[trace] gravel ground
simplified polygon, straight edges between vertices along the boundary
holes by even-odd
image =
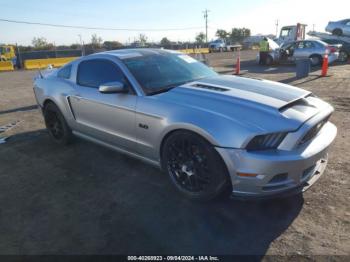
[[[32,88],[32,81],[35,71],[0,72],[0,127],[8,128],[0,137],[9,137],[6,143],[0,145],[0,254],[204,254],[303,255],[307,256],[324,255],[350,255],[350,211],[349,207],[350,141],[349,137],[350,121],[350,65],[335,65],[330,68],[328,77],[320,78],[320,69],[315,69],[307,78],[295,80],[295,67],[285,65],[269,67],[257,66],[254,61],[255,52],[245,50],[241,55],[243,76],[263,78],[283,82],[309,90],[332,104],[336,110],[331,120],[338,126],[338,135],[330,153],[329,166],[320,181],[302,196],[258,202],[222,199],[208,203],[197,203],[186,200],[174,190],[166,176],[158,170],[139,161],[79,139],[69,147],[58,147],[50,141],[44,127],[41,114],[36,108]],[[207,55],[211,67],[222,73],[232,73],[237,53],[219,53]]]

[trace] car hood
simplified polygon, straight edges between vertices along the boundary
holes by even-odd
[[[276,50],[280,48],[279,44],[277,43],[273,40],[269,38],[267,38],[268,40],[269,46],[272,50]]]
[[[157,95],[157,98],[167,103],[173,103],[194,110],[198,110],[221,117],[225,118],[241,126],[260,133],[287,131],[296,130],[306,121],[316,114],[320,109],[315,101],[308,101],[308,97],[312,96],[310,92],[298,88],[283,84],[266,80],[254,79],[225,75],[202,79],[177,87],[168,92]]]

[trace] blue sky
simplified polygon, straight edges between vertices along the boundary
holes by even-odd
[[[146,34],[150,40],[159,41],[164,35],[172,40],[193,40],[197,32],[204,31],[204,21],[202,11],[206,8],[210,10],[209,17],[209,39],[214,38],[216,29],[221,28],[228,30],[233,27],[249,27],[254,34],[266,34],[275,32],[275,20],[279,19],[280,25],[296,24],[297,22],[308,23],[310,31],[314,23],[316,30],[323,31],[328,21],[340,19],[349,18],[350,0],[337,0],[332,2],[316,0],[205,0],[175,0],[171,1],[149,0],[97,0],[36,0],[16,1],[0,0],[0,18],[7,19],[57,24],[97,27],[130,28],[175,28],[198,27],[203,28],[186,31],[142,32],[108,31],[54,28],[32,25],[13,24],[0,22],[0,43],[9,43],[30,44],[33,37],[45,37],[48,41],[57,44],[66,44],[77,43],[79,39],[78,34],[82,35],[84,42],[89,42],[92,34],[96,33],[105,40],[116,40],[122,42],[132,41],[140,33]],[[334,8],[338,5],[341,7],[332,12],[330,8]]]

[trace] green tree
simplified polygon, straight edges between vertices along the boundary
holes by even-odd
[[[140,34],[139,37],[139,39],[138,39],[141,46],[145,46],[147,42],[148,38],[146,35],[142,34]]]
[[[168,46],[172,43],[171,42],[167,37],[163,37],[161,41],[160,42],[161,46]]]
[[[76,50],[81,48],[81,45],[79,44],[71,44],[69,48],[72,49]]]
[[[218,38],[225,39],[229,36],[229,34],[226,30],[220,29],[219,29],[216,31],[216,35]]]
[[[33,47],[37,49],[40,48],[45,48],[48,44],[47,40],[43,37],[34,37],[32,40],[32,45],[35,46]]]
[[[241,43],[245,38],[250,36],[251,34],[251,33],[250,29],[246,28],[233,28],[230,35],[230,40],[233,42],[237,42]]]
[[[101,48],[102,44],[103,41],[101,37],[100,37],[95,34],[94,33],[91,37],[91,43],[92,47],[97,49]]]
[[[201,32],[196,36],[195,41],[196,39],[196,43],[200,44],[204,44],[205,43],[206,35],[202,32]]]
[[[119,49],[124,46],[122,45],[124,44],[119,43],[121,42],[115,41],[106,41],[103,43],[103,47],[108,50],[112,50]]]

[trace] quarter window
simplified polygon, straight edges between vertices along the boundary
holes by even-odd
[[[69,79],[71,75],[71,73],[72,65],[67,65],[69,66],[66,66],[59,70],[57,75],[58,75],[59,78]]]
[[[101,85],[110,82],[119,81],[125,84],[128,84],[123,74],[119,68],[112,62],[107,60],[99,59],[95,59],[91,60],[84,61],[80,63],[78,68],[77,83],[82,86],[97,88]]]

